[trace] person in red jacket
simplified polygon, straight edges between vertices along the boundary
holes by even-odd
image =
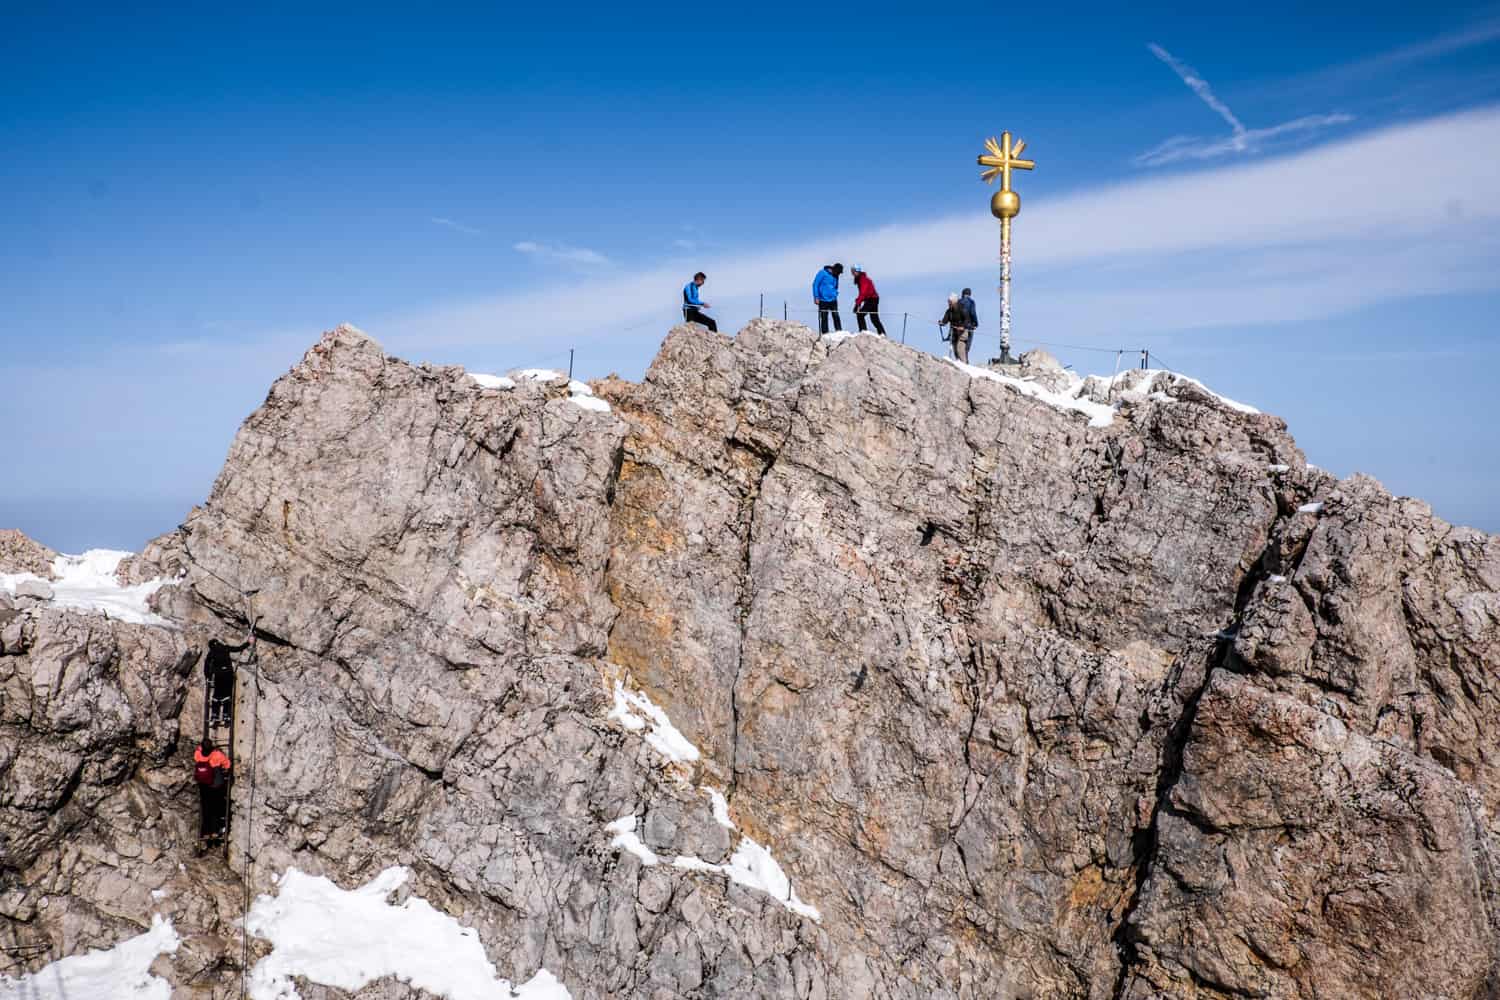
[[[878,334],[886,337],[886,332],[878,314],[879,304],[879,295],[872,281],[862,267],[855,265],[852,271],[858,290],[854,308],[859,330],[864,333],[867,329],[866,318],[868,316]]]
[[[194,751],[194,777],[200,792],[200,808],[201,814],[200,837],[205,847],[222,840],[227,828],[228,808],[228,787],[232,764],[227,754],[216,748],[211,739],[205,737]]]

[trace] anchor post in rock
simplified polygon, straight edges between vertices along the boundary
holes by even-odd
[[[1033,170],[1035,165],[1034,161],[1019,158],[1025,147],[1025,141],[1012,142],[1011,132],[1005,131],[998,141],[992,137],[985,142],[987,153],[978,156],[977,163],[986,168],[981,179],[990,184],[998,177],[1002,183],[991,199],[991,212],[1001,222],[1000,265],[1000,364],[1016,363],[1010,355],[1011,340],[1010,336],[1011,320],[1010,295],[1011,269],[1011,222],[1020,212],[1020,197],[1011,187],[1011,169]]]

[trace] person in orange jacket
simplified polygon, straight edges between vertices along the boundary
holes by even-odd
[[[211,739],[206,736],[194,750],[194,777],[199,789],[201,814],[200,837],[206,844],[221,841],[226,831],[228,814],[228,792],[232,763],[227,754],[215,747]]]

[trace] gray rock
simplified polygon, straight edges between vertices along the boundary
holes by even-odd
[[[109,624],[101,637],[78,615],[32,609],[4,624],[0,810],[24,887],[0,933],[44,938],[65,954],[149,921],[149,906],[121,880],[143,815],[172,830],[192,821],[183,735],[202,722],[191,648],[206,635],[258,630],[260,690],[241,688],[239,817],[254,774],[255,815],[236,823],[232,869],[199,862],[202,884],[184,888],[175,919],[196,950],[171,962],[184,996],[230,988],[232,963],[188,984],[182,970],[231,938],[240,877],[261,893],[290,865],[353,885],[397,862],[413,867],[413,890],[474,926],[503,975],[523,980],[545,964],[579,997],[1472,997],[1492,994],[1500,938],[1490,896],[1500,652],[1500,541],[1443,523],[1361,476],[1340,482],[1307,467],[1279,418],[1240,411],[1170,372],[1133,374],[1083,390],[1119,408],[1108,428],[880,337],[828,344],[799,324],[755,320],[735,338],[677,327],[640,383],[596,382],[609,414],[579,408],[559,381],[484,392],[458,369],[405,364],[350,327],[326,333],[242,427],[208,501],[125,570],[130,579],[183,575],[157,602],[186,632]],[[625,815],[655,854],[721,864],[750,838],[769,847],[818,922],[714,873],[642,862],[612,846],[603,825]],[[663,707],[702,758],[672,765],[610,712],[617,677]],[[165,838],[152,879],[185,862],[181,839]],[[724,791],[735,830],[715,821],[707,788]],[[88,761],[68,792],[67,761]]]
[[[53,579],[52,565],[57,556],[56,552],[14,529],[0,529],[0,573],[31,573],[46,579]]]

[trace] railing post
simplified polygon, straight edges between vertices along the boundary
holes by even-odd
[[[570,347],[569,356],[568,377],[571,382],[573,376],[574,358],[574,349]]]
[[[901,342],[904,346],[905,343],[907,324],[909,313],[903,312],[903,320],[901,338]]]

